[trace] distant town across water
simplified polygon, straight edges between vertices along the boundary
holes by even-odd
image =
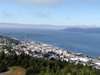
[[[66,48],[72,51],[76,52],[80,52],[85,54],[91,56],[95,57],[100,56],[100,32],[84,32],[80,30],[79,32],[79,30],[76,32],[72,30],[45,30],[41,29],[43,30],[39,29],[26,29],[28,28],[24,29],[9,29],[5,28],[7,29],[0,29],[0,35],[10,36],[16,38],[20,40],[27,40],[34,41],[38,41],[51,44],[57,46],[57,47]]]

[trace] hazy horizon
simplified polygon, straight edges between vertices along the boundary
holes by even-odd
[[[43,23],[45,26],[46,24],[49,25],[54,25],[61,26],[63,25],[67,27],[86,27],[84,28],[89,27],[100,27],[100,9],[99,11],[100,5],[100,0],[8,0],[10,1],[6,0],[1,0],[0,3],[0,23],[11,23],[28,24],[40,24],[42,27]],[[9,24],[8,28],[10,26]]]
[[[0,28],[29,28],[42,29],[60,29],[73,28],[100,28],[99,26],[97,27],[92,25],[88,26],[90,25],[70,25],[72,26],[68,25],[57,25],[43,24],[29,24],[15,23],[0,23]]]

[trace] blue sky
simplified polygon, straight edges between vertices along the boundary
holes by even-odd
[[[41,24],[58,25],[75,26],[87,26],[100,27],[100,0],[0,0],[0,22],[3,23],[13,23],[36,24]]]

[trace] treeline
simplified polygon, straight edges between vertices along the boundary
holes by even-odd
[[[25,68],[27,72],[26,75],[100,75],[100,70],[97,70],[93,68],[90,66],[84,66],[80,64],[76,65],[74,63],[64,62],[63,62],[59,60],[55,60],[51,59],[53,60],[48,60],[36,58],[30,57],[30,56],[23,53],[21,55],[17,55],[14,51],[12,52],[9,53],[11,54],[5,54],[4,50],[3,52],[2,50],[0,53],[0,72],[2,72],[7,71],[9,67],[15,66],[19,66]]]

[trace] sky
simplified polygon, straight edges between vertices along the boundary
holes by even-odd
[[[92,27],[100,27],[100,0],[0,0],[0,23],[12,23],[29,24],[39,24],[43,25],[44,24],[50,25],[54,25],[61,26],[59,25],[70,26],[81,26],[85,27],[83,26]]]

